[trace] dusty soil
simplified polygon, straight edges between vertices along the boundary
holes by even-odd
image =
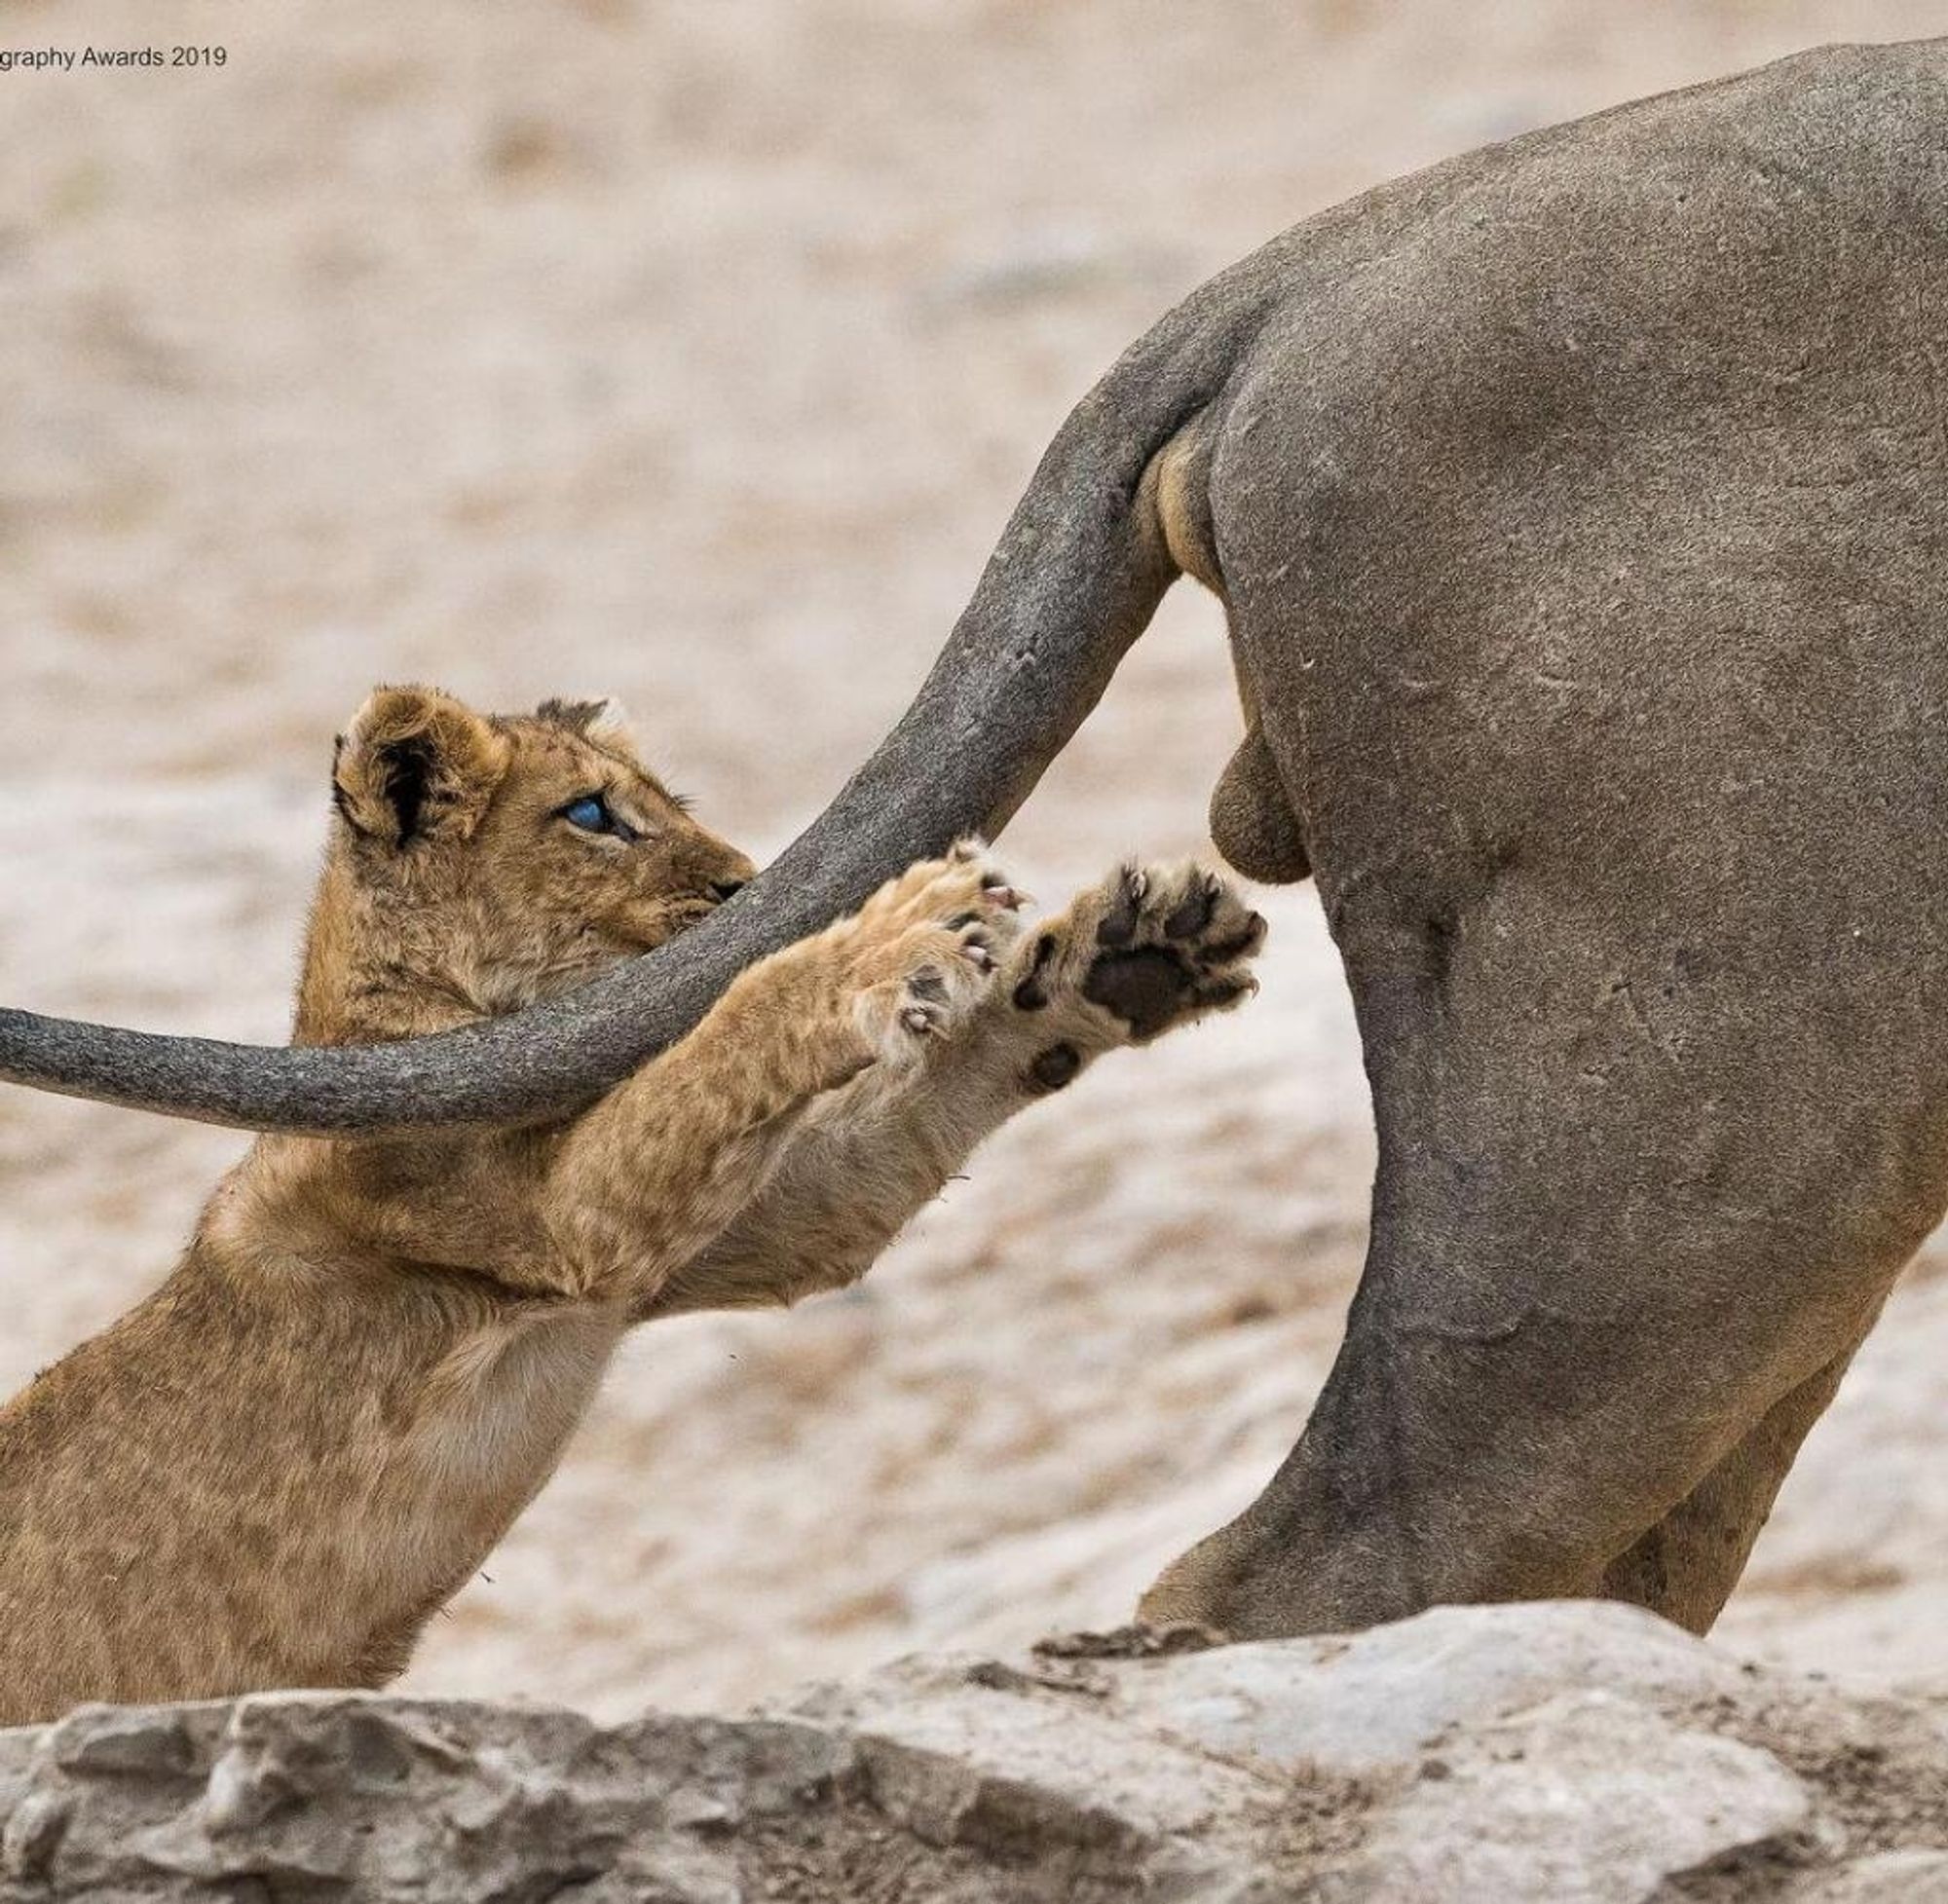
[[[919,679],[1044,440],[1096,373],[1177,295],[1294,218],[1382,178],[1509,132],[1830,39],[1938,30],[1939,7],[1884,0],[1695,4],[1049,0],[519,0],[474,5],[0,3],[0,47],[224,43],[220,71],[0,74],[0,999],[165,1028],[280,1037],[335,729],[374,679],[431,678],[493,705],[562,691],[620,691],[675,782],[734,837],[770,850],[815,810]],[[432,1634],[408,1683],[420,1692],[527,1694],[598,1707],[734,1701],[924,1643],[1013,1644],[1053,1626],[1113,1626],[1158,1565],[1251,1496],[1289,1444],[1327,1367],[1361,1250],[1371,1143],[1356,1041],[1315,902],[1306,888],[1274,895],[1264,995],[1241,1017],[1105,1067],[999,1140],[856,1293],[787,1316],[666,1324],[633,1343],[559,1477]],[[1802,1461],[1723,1631],[1796,1663],[1914,1678],[1948,1666],[1948,1469],[1936,1458],[1948,1351],[1948,1255],[1914,1270]],[[14,1094],[0,1099],[0,1383],[10,1387],[159,1278],[237,1138]],[[1031,885],[1050,899],[1127,850],[1197,850],[1204,799],[1237,732],[1218,616],[1184,589],[1008,840]]]

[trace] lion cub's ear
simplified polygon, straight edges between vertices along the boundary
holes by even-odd
[[[355,831],[400,847],[422,838],[467,839],[477,824],[507,766],[510,750],[507,740],[472,709],[437,690],[416,687],[376,689],[337,742],[333,775],[335,803]]]
[[[537,718],[580,733],[595,744],[634,753],[635,744],[628,714],[621,701],[613,695],[595,699],[576,700],[553,698],[542,702],[537,710]]]

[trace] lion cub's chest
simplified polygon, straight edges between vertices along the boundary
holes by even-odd
[[[428,1381],[411,1438],[412,1466],[426,1484],[437,1491],[449,1513],[463,1502],[497,1535],[551,1475],[571,1435],[591,1402],[622,1332],[622,1319],[612,1310],[576,1305],[516,1312],[471,1330],[437,1365]]]

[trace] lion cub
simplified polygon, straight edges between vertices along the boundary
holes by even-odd
[[[635,1320],[695,1306],[786,1302],[855,1280],[989,1131],[1113,1046],[1138,1043],[1246,995],[1263,923],[1210,874],[1124,869],[1043,926],[1023,931],[1017,893],[976,846],[895,878],[853,915],[744,971],[693,1031],[581,1114],[553,1126],[350,1139],[263,1137],[216,1190],[176,1271],[146,1302],[43,1374],[0,1414],[0,1723],[45,1719],[83,1699],[169,1700],[278,1686],[377,1686],[401,1669],[423,1624],[470,1574],[553,1470],[623,1330]],[[303,963],[293,1038],[313,1044],[398,1038],[517,1009],[660,944],[736,891],[751,863],[690,817],[640,760],[607,704],[545,703],[533,717],[483,717],[443,693],[412,687],[376,691],[340,741],[332,780],[337,810]]]

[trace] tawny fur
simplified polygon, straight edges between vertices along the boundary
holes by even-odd
[[[746,970],[693,1032],[579,1117],[543,1128],[354,1141],[265,1137],[215,1191],[179,1266],[155,1295],[41,1376],[0,1415],[0,1724],[45,1719],[83,1699],[157,1700],[288,1685],[376,1686],[401,1669],[426,1620],[468,1576],[549,1475],[627,1325],[675,1309],[791,1301],[855,1280],[988,1133],[1101,1054],[1239,1001],[1264,927],[1227,887],[1200,869],[1121,870],[1052,921],[1024,931],[1017,893],[977,847],[912,868],[848,919]],[[293,1038],[313,1045],[404,1037],[516,1009],[660,943],[703,915],[751,873],[745,857],[698,825],[643,765],[608,705],[548,703],[533,717],[487,718],[429,689],[377,691],[341,740],[334,769],[335,822],[309,933]],[[593,795],[615,829],[591,834],[566,812]]]

